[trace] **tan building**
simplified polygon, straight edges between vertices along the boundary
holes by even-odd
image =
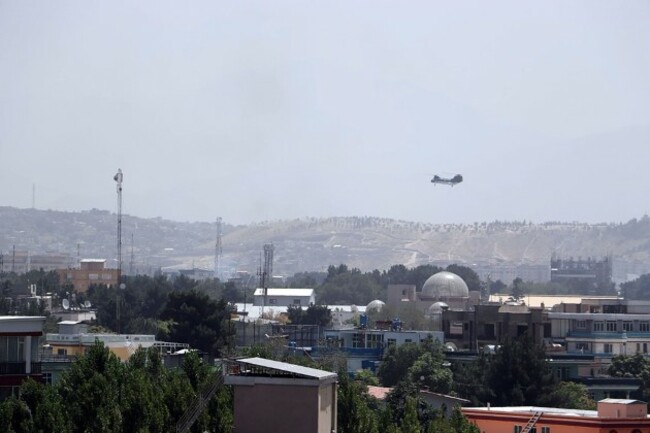
[[[337,374],[330,372],[262,358],[238,359],[230,364],[224,383],[234,387],[234,431],[252,433],[280,432],[285,433],[329,433],[337,431]]]
[[[84,259],[80,261],[80,269],[57,269],[61,284],[72,284],[75,290],[81,293],[85,293],[92,284],[102,284],[112,286],[117,285],[118,281],[118,270],[106,268],[105,265],[106,260],[102,259]]]

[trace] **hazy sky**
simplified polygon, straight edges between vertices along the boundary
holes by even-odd
[[[431,2],[289,1],[6,1],[0,1],[0,205],[30,207],[35,183],[37,208],[62,210],[117,209],[113,176],[119,167],[124,171],[124,212],[138,216],[210,221],[221,215],[228,224],[309,216],[377,216],[428,222],[463,222],[522,219],[533,220],[625,221],[649,211],[650,157],[650,1]],[[432,185],[428,180],[434,174],[462,173],[467,181],[453,188]]]

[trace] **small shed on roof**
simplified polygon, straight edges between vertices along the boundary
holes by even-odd
[[[637,400],[608,398],[598,401],[597,406],[598,416],[604,418],[647,418],[647,403]]]

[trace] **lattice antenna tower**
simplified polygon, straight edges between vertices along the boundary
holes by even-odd
[[[222,254],[222,218],[217,216],[216,223],[216,238],[215,247],[214,270],[214,274],[217,279],[220,275],[220,270],[219,266],[220,258]]]
[[[274,244],[266,244],[263,246],[264,256],[264,263],[263,274],[265,277],[265,284],[263,287],[267,290],[269,282],[272,278],[273,274],[273,266]]]

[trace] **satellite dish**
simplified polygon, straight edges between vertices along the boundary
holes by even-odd
[[[69,299],[63,299],[62,304],[62,306],[64,310],[68,310],[70,308],[70,304],[68,300]]]
[[[90,308],[92,305],[90,301],[86,300],[84,304],[85,308]]]

